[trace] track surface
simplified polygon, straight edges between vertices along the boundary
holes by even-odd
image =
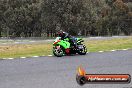
[[[125,51],[106,52],[100,53],[90,53],[84,56],[66,56],[61,58],[53,57],[47,57],[31,58],[25,59],[5,60],[0,60],[0,88],[132,88],[132,83],[128,84],[87,84],[83,86],[79,86],[76,82],[75,78],[76,74],[76,70],[78,66],[82,65],[87,72],[87,73],[91,74],[94,73],[99,73],[103,74],[103,73],[107,74],[111,73],[128,74],[132,75],[132,50],[129,50]]]

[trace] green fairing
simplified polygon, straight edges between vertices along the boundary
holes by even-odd
[[[70,48],[70,43],[68,42],[69,40],[69,38],[65,38],[67,39],[62,40],[56,44],[55,45],[55,46],[60,45],[63,47],[64,47],[64,49]],[[83,39],[81,38],[77,38],[77,42],[78,42]],[[57,40],[61,37],[57,37],[56,40]]]
[[[62,45],[60,46],[64,47],[64,49],[70,48],[70,43],[66,41],[62,40],[56,44],[58,45]]]

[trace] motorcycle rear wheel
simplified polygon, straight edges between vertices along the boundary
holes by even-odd
[[[81,45],[84,47],[82,49],[78,49],[78,54],[81,55],[86,55],[87,53],[87,49],[85,45]]]

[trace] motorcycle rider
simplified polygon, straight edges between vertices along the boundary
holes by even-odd
[[[62,30],[61,29],[58,33],[58,36],[61,37],[62,41],[63,40],[67,38],[69,38],[69,40],[70,44],[74,46],[76,49],[77,47],[77,42],[75,38],[72,36],[68,34],[70,33],[65,32]]]

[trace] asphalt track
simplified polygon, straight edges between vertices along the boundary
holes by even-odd
[[[88,53],[87,55],[83,56],[75,55],[77,56],[67,56],[59,58],[55,57],[48,57],[28,58],[24,59],[4,60],[0,60],[0,88],[132,88],[132,83],[128,84],[87,84],[83,86],[79,86],[76,82],[75,78],[76,74],[76,70],[79,65],[83,66],[87,73],[90,74],[95,73],[108,74],[112,73],[113,75],[114,73],[119,74],[123,73],[124,74],[128,74],[132,75],[132,50],[129,50],[125,51],[106,52],[100,53],[101,52],[96,53]]]

